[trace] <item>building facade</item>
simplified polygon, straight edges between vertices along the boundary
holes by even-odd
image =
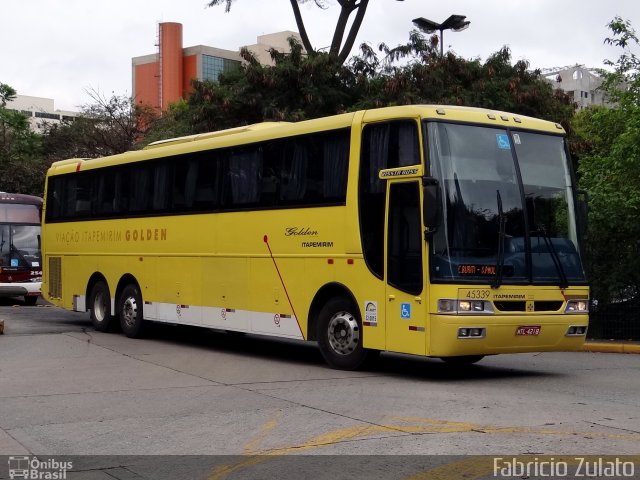
[[[191,81],[195,79],[202,81],[207,80],[216,81],[221,73],[239,67],[243,61],[239,52],[201,45],[183,48],[183,29],[181,23],[166,22],[159,24],[157,50],[154,54],[140,56],[132,58],[132,68],[133,94],[136,103],[147,105],[162,111],[167,109],[170,104],[187,97],[191,87]],[[296,32],[286,31],[257,37],[257,44],[246,46],[255,54],[258,61],[266,65],[271,64],[269,49],[273,48],[285,52],[289,51],[288,37],[292,36],[301,39]]]
[[[566,67],[558,69],[547,69],[543,71],[544,78],[551,83],[555,89],[560,89],[572,96],[578,109],[583,109],[592,105],[599,106],[608,106],[604,94],[599,88],[602,83],[601,77],[595,74],[593,69],[589,69],[582,65],[576,65],[571,67]]]
[[[7,102],[6,108],[10,110],[18,111],[28,117],[31,130],[37,132],[43,132],[45,123],[56,124],[65,121],[71,121],[79,114],[76,112],[57,110],[54,107],[54,99],[22,95],[17,95],[15,99]]]

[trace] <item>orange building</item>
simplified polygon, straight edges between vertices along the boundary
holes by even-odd
[[[166,110],[170,104],[187,97],[192,79],[216,81],[220,73],[236,68],[243,62],[238,51],[232,51],[201,45],[183,48],[182,24],[171,22],[159,23],[158,48],[156,53],[132,58],[133,93],[136,103],[149,105],[160,110]],[[270,58],[267,52],[272,47],[282,51],[288,51],[287,37],[300,37],[296,32],[286,31],[267,35],[259,36],[257,44],[248,46],[262,63],[269,64]]]

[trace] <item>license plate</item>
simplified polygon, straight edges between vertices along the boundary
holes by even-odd
[[[535,336],[539,335],[541,330],[541,326],[519,326],[516,331],[516,335],[523,336]]]

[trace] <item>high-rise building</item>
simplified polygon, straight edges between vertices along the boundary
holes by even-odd
[[[133,95],[136,103],[143,104],[165,111],[170,104],[186,97],[190,89],[191,79],[216,81],[221,73],[238,67],[243,61],[239,52],[201,45],[183,48],[182,24],[171,22],[159,23],[157,53],[132,58]],[[299,34],[290,30],[257,37],[257,44],[247,46],[261,63],[270,65],[271,59],[267,51],[271,48],[286,52],[290,49],[287,40],[292,35],[300,41]]]

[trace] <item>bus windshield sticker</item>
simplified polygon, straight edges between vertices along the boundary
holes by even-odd
[[[521,143],[521,139],[519,135],[520,134],[513,134],[513,138],[514,142],[516,145],[520,145]]]
[[[377,326],[377,301],[365,301],[365,318],[364,325],[373,327]]]
[[[497,144],[499,149],[508,150],[510,150],[510,145],[509,138],[507,134],[496,134]]]

